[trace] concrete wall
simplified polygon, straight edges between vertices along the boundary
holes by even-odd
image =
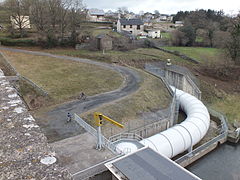
[[[198,89],[196,85],[194,83],[189,77],[177,72],[169,70],[166,70],[165,73],[165,77],[167,81],[168,81],[170,85],[174,86],[179,89],[180,89],[196,97],[199,99],[201,99],[201,93]]]

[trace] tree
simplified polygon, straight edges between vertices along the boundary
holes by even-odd
[[[30,24],[29,19],[29,15],[30,1],[26,0],[6,0],[4,3],[4,7],[6,8],[11,19],[12,27],[12,29],[16,29],[19,30],[20,36],[21,37],[23,37],[25,32],[25,28],[29,27]]]
[[[178,30],[175,30],[171,32],[171,39],[172,45],[179,46],[185,45],[184,38],[185,40],[184,33]]]
[[[37,29],[39,33],[43,34],[43,32],[47,30],[49,25],[48,14],[49,16],[48,12],[47,5],[46,7],[47,1],[45,0],[32,0],[32,4],[30,14],[31,14],[31,18]]]
[[[80,28],[80,22],[84,20],[85,20],[86,15],[86,11],[84,5],[83,7],[82,1],[77,0],[73,0],[73,2],[68,15],[68,20],[69,24],[68,28],[71,33],[71,42],[74,43],[77,41],[77,38],[79,34],[77,30],[78,29]]]
[[[230,30],[230,40],[226,45],[226,46],[228,53],[233,61],[237,64],[240,65],[240,13],[237,17],[232,19],[232,26]]]
[[[129,12],[127,7],[119,7],[117,11],[119,13],[122,18],[124,18],[126,14],[130,13]]]
[[[33,21],[36,27],[41,35],[41,39],[48,41],[50,46],[55,46],[58,42],[62,43],[67,41],[76,42],[78,34],[77,32],[80,27],[80,22],[83,17],[86,16],[83,5],[81,0],[32,0],[31,17],[33,17]]]
[[[160,16],[160,12],[157,10],[155,10],[154,13],[155,18],[161,17]]]
[[[186,23],[184,26],[179,29],[180,31],[184,33],[184,44],[187,46],[192,46],[194,44],[196,37],[196,32],[194,28],[191,23]]]

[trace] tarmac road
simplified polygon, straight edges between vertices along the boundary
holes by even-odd
[[[67,112],[80,114],[96,107],[110,102],[126,96],[138,90],[141,78],[137,72],[132,69],[126,67],[99,62],[86,59],[79,58],[66,56],[56,55],[48,53],[10,48],[4,47],[0,47],[0,50],[6,50],[34,55],[47,56],[62,59],[81,62],[95,65],[115,71],[120,73],[124,77],[124,81],[120,88],[113,91],[100,94],[85,98],[87,100],[79,100],[68,102],[58,106],[52,110],[46,113],[40,118],[36,118],[37,122],[41,127],[50,142],[52,142],[67,138],[84,132],[85,131],[74,122],[67,123]]]

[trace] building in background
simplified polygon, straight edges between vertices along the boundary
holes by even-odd
[[[122,33],[120,32],[126,31],[130,33],[134,36],[136,36],[140,34],[144,31],[144,24],[142,20],[138,19],[119,19],[117,23],[117,32]]]
[[[145,31],[149,34],[147,36],[150,38],[161,38],[161,33],[160,29],[146,29]]]
[[[97,9],[89,9],[87,15],[87,19],[88,21],[97,22],[101,22],[105,21],[105,17],[104,19],[105,14],[103,10]]]

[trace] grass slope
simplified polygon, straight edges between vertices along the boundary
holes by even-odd
[[[28,78],[37,84],[48,92],[55,102],[60,102],[71,98],[80,94],[80,92],[84,92],[89,96],[113,90],[119,88],[123,81],[123,79],[120,74],[97,66],[88,64],[54,58],[43,56],[39,56],[13,52],[7,51],[3,51],[8,58],[11,63],[16,69],[20,74]]]
[[[142,66],[147,62],[155,62],[160,61],[158,60],[164,61],[169,58],[173,60],[175,63],[179,64],[186,63],[184,64],[189,63],[179,57],[156,49],[150,48],[141,48],[129,51],[108,51],[104,54],[100,51],[77,50],[73,49],[63,49],[59,48],[57,49],[45,50],[48,52],[55,54],[63,55],[72,56],[91,59],[111,63],[115,62],[119,63],[128,64],[128,65],[137,67]]]
[[[177,51],[188,56],[197,60],[200,62],[204,62],[211,61],[215,60],[215,59],[221,52],[221,50],[214,48],[195,47],[194,47],[163,47],[168,50]]]
[[[144,126],[145,122],[147,124],[154,122],[150,119],[144,119],[146,120],[141,119],[141,114],[147,112],[154,112],[157,110],[165,108],[170,104],[171,97],[168,91],[160,79],[145,72],[138,69],[138,71],[142,78],[142,82],[140,84],[140,89],[133,94],[122,99],[106,105],[100,107],[80,115],[84,118],[84,119],[90,123],[90,124],[95,125],[93,119],[93,112],[101,112],[104,114],[121,123],[125,126],[123,130],[109,123],[104,122],[103,131],[106,136],[110,136],[124,131],[129,128],[133,129]]]

